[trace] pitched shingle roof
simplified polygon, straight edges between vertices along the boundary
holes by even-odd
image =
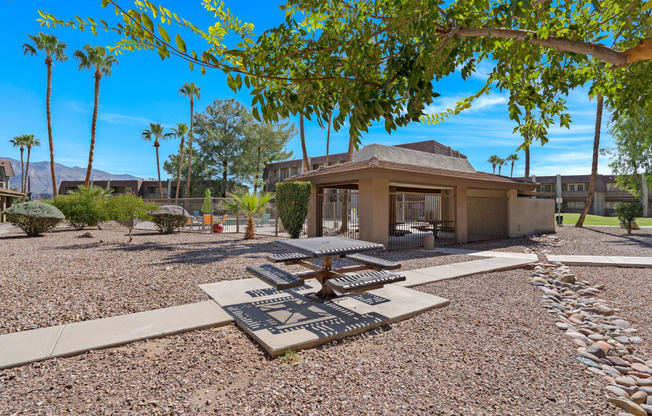
[[[9,177],[14,177],[15,175],[13,168],[10,161],[5,159],[0,159],[0,167],[4,169],[5,175]]]

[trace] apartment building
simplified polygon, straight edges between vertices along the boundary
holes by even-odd
[[[22,198],[24,194],[20,192],[12,190],[10,187],[10,178],[15,176],[12,166],[9,160],[4,159],[0,159],[0,213],[13,204],[15,200]],[[0,222],[5,222],[6,220],[4,215],[0,215]]]

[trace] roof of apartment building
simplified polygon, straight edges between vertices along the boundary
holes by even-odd
[[[4,169],[5,175],[5,176],[10,177],[14,177],[15,175],[13,168],[10,161],[6,159],[0,159],[0,167]]]

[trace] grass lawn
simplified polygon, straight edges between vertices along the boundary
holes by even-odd
[[[587,215],[585,220],[584,225],[597,225],[618,226],[619,222],[617,217],[613,217],[592,215]],[[563,224],[568,225],[574,225],[577,221],[580,215],[581,214],[575,213],[562,213],[563,217]],[[640,226],[652,226],[652,218],[638,218],[636,223]]]

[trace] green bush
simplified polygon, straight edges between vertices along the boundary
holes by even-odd
[[[131,194],[120,194],[108,198],[106,202],[106,211],[109,219],[115,221],[128,229],[129,242],[132,242],[132,231],[135,225],[138,220],[149,220],[152,218],[148,215],[148,211],[154,210],[158,208],[155,204],[146,203],[142,198]]]
[[[161,233],[169,234],[173,233],[176,229],[184,227],[188,222],[190,215],[182,207],[174,205],[163,205],[156,210],[148,212],[153,221]]]
[[[60,210],[73,228],[80,230],[89,227],[96,226],[108,220],[106,209],[106,198],[101,195],[95,195],[88,193],[72,193],[65,195],[59,195],[49,202]]]
[[[37,201],[30,201],[11,206],[2,212],[6,215],[9,222],[25,231],[28,236],[38,236],[52,229],[61,221],[65,218],[62,212],[55,207],[49,204]]]
[[[276,204],[280,218],[285,229],[290,234],[291,238],[299,238],[308,213],[311,190],[311,184],[308,182],[281,182],[276,185]]]
[[[629,203],[620,202],[615,205],[615,211],[617,215],[619,220],[624,226],[627,230],[627,234],[631,234],[632,227],[632,223],[635,222],[636,217],[639,217],[643,215],[643,207],[641,203],[637,202],[627,202]]]

